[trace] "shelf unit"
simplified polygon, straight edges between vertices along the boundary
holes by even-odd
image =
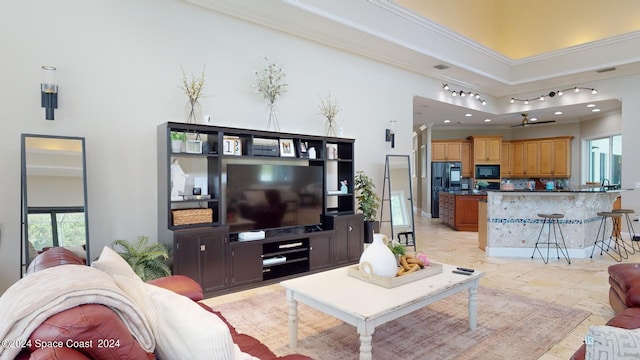
[[[283,278],[357,262],[363,246],[362,216],[355,213],[355,196],[353,192],[354,164],[354,139],[255,130],[194,124],[167,122],[157,127],[158,159],[158,238],[169,248],[175,272],[194,277],[202,284],[207,283],[206,293],[227,292]],[[299,232],[268,235],[264,240],[238,241],[237,233],[228,232],[227,214],[224,196],[227,163],[238,162],[253,164],[263,163],[267,159],[275,159],[279,162],[321,167],[323,176],[322,212],[319,219],[321,229],[303,229]],[[172,175],[171,166],[176,159],[189,180],[183,195],[171,194]],[[188,136],[189,146],[183,145],[180,152],[171,151],[171,132],[185,132]],[[282,242],[300,244],[298,248],[279,250],[273,247]],[[193,222],[177,221],[193,213]],[[347,181],[347,191],[340,191],[341,181]],[[315,149],[315,158],[308,158],[311,147]],[[201,192],[200,199],[192,190],[199,187]],[[216,251],[200,251],[201,247]]]

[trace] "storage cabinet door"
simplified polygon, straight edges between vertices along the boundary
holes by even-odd
[[[556,177],[570,177],[571,173],[570,167],[571,159],[571,139],[561,139],[559,140],[554,140],[553,144],[553,175]]]
[[[175,232],[174,243],[175,248],[174,255],[173,274],[178,275],[183,275],[191,278],[202,286],[201,268],[200,261],[200,233],[196,233],[192,232],[188,233],[181,233]]]
[[[202,276],[202,286],[205,293],[225,288],[227,284],[227,275],[225,258],[227,246],[226,233],[212,232],[200,238],[200,244]]]
[[[339,216],[335,217],[334,223],[335,237],[335,252],[336,264],[340,264],[354,262],[358,261],[362,251],[364,239],[363,240],[364,228],[363,217],[360,215]]]
[[[462,142],[461,145],[461,151],[462,177],[472,177],[473,175],[472,165],[473,163],[471,156],[471,142]]]
[[[342,219],[336,218],[334,222],[334,228],[336,237],[335,242],[335,260],[336,264],[342,264],[348,262],[349,257],[348,250],[349,225],[349,221],[346,219]]]
[[[310,262],[309,266],[310,270],[315,270],[331,266],[332,264],[331,252],[331,248],[332,236],[315,236],[310,238]]]
[[[350,262],[358,262],[362,253],[364,240],[363,236],[364,232],[364,224],[362,218],[354,218],[349,221],[348,253],[348,258]]]
[[[262,250],[262,243],[231,243],[231,271],[232,275],[231,284],[233,286],[262,281],[263,277]]]

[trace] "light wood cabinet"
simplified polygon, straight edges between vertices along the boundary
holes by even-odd
[[[501,160],[502,142],[502,137],[496,136],[474,136],[467,138],[473,142],[473,159],[475,164],[500,164]]]
[[[508,177],[512,176],[513,168],[513,145],[511,142],[507,142],[503,141],[502,144],[501,163],[500,161],[501,169],[500,167],[501,173],[501,177]]]
[[[511,164],[511,177],[544,178],[568,178],[571,174],[570,168],[571,162],[571,141],[573,137],[570,136],[566,137],[562,137],[528,140],[512,141],[513,162]]]
[[[432,148],[432,152],[431,161],[462,161],[462,141],[442,141],[438,140],[436,141],[432,141],[431,148]]]
[[[461,174],[462,177],[472,177],[473,173],[472,164],[473,164],[471,156],[471,142],[461,142],[461,161],[462,165]]]

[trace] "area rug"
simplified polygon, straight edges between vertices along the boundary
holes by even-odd
[[[468,292],[464,291],[410,314],[377,327],[373,335],[373,360],[402,359],[467,359],[471,360],[524,359],[537,359],[546,352],[588,316],[588,312],[522,296],[504,291],[480,287],[478,294],[478,328],[473,331],[468,329],[467,303]],[[254,296],[248,299],[215,306],[239,332],[248,334],[259,339],[280,356],[293,353],[300,353],[318,360],[334,360],[357,359],[359,352],[359,337],[354,327],[301,303],[298,306],[299,323],[298,330],[298,347],[292,350],[288,345],[288,318],[286,297],[284,289],[277,289],[271,292]],[[375,301],[375,299],[362,299],[362,301]]]

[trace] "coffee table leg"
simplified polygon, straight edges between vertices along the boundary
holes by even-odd
[[[287,289],[288,314],[289,338],[289,344],[291,348],[297,347],[298,333],[298,319],[297,308],[298,302],[293,299],[293,294],[291,290]]]
[[[477,294],[479,283],[480,282],[476,279],[468,290],[469,294],[468,303],[468,308],[469,326],[470,330],[475,330],[477,326]]]
[[[360,335],[360,353],[359,360],[372,360],[372,337],[374,330],[372,323],[360,322],[357,327],[358,334]]]

